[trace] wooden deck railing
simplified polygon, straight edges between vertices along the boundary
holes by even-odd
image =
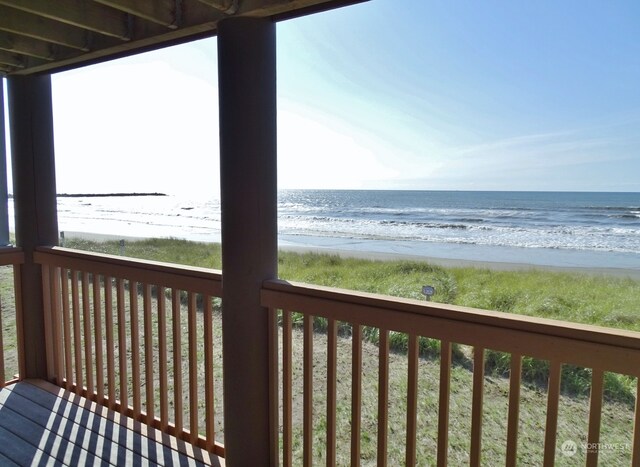
[[[221,351],[220,316],[215,311],[217,297],[221,297],[221,275],[215,271],[85,252],[56,247],[39,248],[35,255],[35,261],[42,265],[45,302],[45,318],[48,376],[51,382],[205,449],[219,456],[224,456],[223,446],[216,434],[221,424],[221,385],[215,384],[222,372],[219,356]]]
[[[526,415],[522,413],[521,377],[523,356],[549,361],[546,414],[535,420],[545,432],[538,448],[541,458],[535,464],[553,465],[561,450],[562,439],[557,439],[559,410],[561,369],[563,365],[574,365],[592,370],[587,432],[573,440],[590,448],[585,451],[586,465],[596,465],[598,461],[601,422],[603,409],[603,383],[605,371],[640,377],[640,333],[457,307],[277,281],[268,281],[263,285],[262,302],[270,311],[273,355],[271,372],[274,390],[281,393],[280,408],[272,410],[281,417],[282,458],[285,466],[317,463],[326,458],[326,465],[346,464],[359,465],[364,458],[379,465],[416,465],[458,463],[450,459],[452,434],[463,429],[459,419],[454,426],[450,422],[452,395],[452,345],[472,346],[473,373],[467,390],[471,393],[469,441],[466,461],[472,465],[483,465],[483,439],[485,379],[485,355],[489,350],[510,353],[510,380],[505,391],[504,440],[505,459],[489,461],[514,466],[524,460],[518,458],[519,438]],[[439,341],[440,356],[431,393],[437,393],[431,408],[421,398],[418,384],[425,384],[421,377],[420,345],[424,337]],[[401,359],[405,361],[404,397],[390,400],[390,373],[390,359],[398,360],[398,354],[389,351],[389,341],[398,333],[407,334],[408,345]],[[640,465],[640,414],[637,401],[625,446],[631,465]],[[372,335],[378,336],[377,365],[363,367],[363,334]],[[403,453],[391,455],[390,434],[403,432]],[[417,431],[418,414],[422,425],[432,425],[436,439],[424,440]],[[403,401],[405,418],[401,424],[391,425],[390,411],[398,412],[397,400]],[[350,442],[341,441],[348,454],[337,452],[337,433],[350,429]],[[429,459],[417,458],[417,448],[426,443],[434,446]],[[350,381],[350,402],[337,393],[337,386],[344,387],[346,379]],[[374,439],[375,450],[363,453],[361,443],[365,439]],[[314,319],[319,317],[327,320],[323,331],[314,333]],[[314,352],[314,343],[322,339],[322,352]],[[363,410],[374,411],[369,419],[363,421]],[[347,351],[336,345],[341,340],[352,348]],[[293,453],[297,445],[302,448],[295,459]],[[296,331],[303,348],[291,335]],[[293,380],[301,380],[298,387],[292,388]],[[363,392],[363,381],[366,377],[368,389]],[[348,332],[339,333],[349,322]],[[314,370],[320,364],[323,371]],[[372,383],[372,373],[378,373]]]
[[[19,378],[19,374],[23,373],[23,355],[19,350],[22,344],[21,319],[21,309],[19,289],[20,285],[19,276],[20,265],[24,263],[24,256],[22,250],[18,248],[7,247],[0,249],[0,288],[1,292],[0,299],[0,387],[16,382]]]

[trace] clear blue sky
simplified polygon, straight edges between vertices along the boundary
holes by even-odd
[[[374,0],[358,5],[278,24],[279,185],[283,188],[339,188],[640,191],[640,1],[481,1]],[[202,194],[217,192],[218,164],[216,42],[212,39],[53,76],[59,192],[141,190]]]

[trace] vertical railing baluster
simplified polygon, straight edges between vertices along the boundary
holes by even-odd
[[[168,407],[168,367],[167,363],[168,355],[167,356],[166,316],[165,287],[158,286],[156,290],[157,297],[158,323],[158,342],[159,364],[159,379],[160,401],[160,410],[161,430],[166,432],[169,426]]]
[[[547,409],[545,432],[544,457],[543,462],[545,466],[553,466],[555,461],[556,444],[558,409],[561,378],[561,363],[555,360],[550,362],[549,375]]]
[[[116,291],[118,322],[118,345],[119,363],[120,395],[121,413],[126,415],[128,408],[128,397],[127,364],[126,325],[125,292],[124,279],[117,278],[117,286]]]
[[[131,352],[132,382],[133,418],[139,421],[141,420],[141,391],[140,384],[141,380],[140,369],[140,346],[138,308],[138,293],[137,291],[138,285],[137,281],[129,280],[129,295],[130,317],[130,330]]]
[[[145,365],[145,385],[146,392],[145,396],[146,414],[146,422],[151,425],[155,417],[155,403],[154,384],[153,335],[151,309],[152,303],[151,286],[146,283],[143,286],[143,313],[144,335]]]
[[[511,360],[509,382],[509,398],[508,421],[507,437],[506,456],[506,467],[516,467],[517,463],[517,450],[518,438],[519,416],[521,380],[522,364],[522,356],[519,354],[511,354]]]
[[[337,376],[337,322],[333,319],[328,319],[327,326],[327,412],[326,417],[327,421],[326,436],[326,463],[327,467],[331,467],[336,465],[336,407],[337,392],[336,388]]]
[[[80,324],[80,306],[78,286],[78,274],[76,270],[71,270],[72,307],[73,318],[72,318],[74,342],[75,372],[76,376],[76,393],[81,396],[83,385],[82,346]]]
[[[70,390],[72,386],[73,382],[72,343],[71,322],[69,304],[69,271],[63,267],[61,270],[61,288],[62,310],[62,316],[64,347],[65,377],[66,381],[66,389]]]
[[[303,423],[303,464],[310,467],[313,463],[313,316],[305,314],[303,320]]]
[[[351,419],[351,465],[356,466],[360,465],[361,440],[362,401],[362,326],[358,324],[352,324],[352,396]]]
[[[283,309],[283,407],[283,459],[284,467],[291,467],[293,464],[292,460],[293,449],[292,426],[293,421],[292,400],[292,319],[291,312]]]
[[[204,355],[205,377],[205,420],[206,450],[213,451],[215,439],[214,426],[214,379],[213,356],[213,322],[211,296],[203,295],[204,305],[204,311],[203,315],[204,325]]]
[[[418,381],[419,348],[418,343],[418,336],[414,334],[409,334],[408,355],[407,403],[406,440],[406,448],[405,465],[410,466],[415,465],[416,461],[417,420],[417,403]]]
[[[23,350],[25,345],[24,324],[23,326],[24,318],[22,296],[22,264],[14,264],[13,269],[13,277],[16,317],[16,335],[17,341],[16,343],[19,373],[20,378],[25,376],[25,356]]]
[[[86,375],[87,389],[87,397],[94,398],[94,389],[92,347],[91,321],[90,306],[89,283],[89,276],[88,272],[82,272],[82,297],[83,319],[83,327],[84,349]]]
[[[53,315],[51,300],[51,282],[50,278],[51,272],[51,268],[47,265],[43,265],[42,270],[42,286],[43,308],[44,320],[43,320],[45,335],[45,346],[47,379],[51,382],[55,381],[56,377],[54,365],[54,338],[52,328],[52,313]]]
[[[2,319],[3,309],[2,304],[0,298],[0,388],[4,387],[6,382],[5,371],[4,345],[3,338],[3,330]]]
[[[377,463],[378,467],[384,467],[387,465],[388,449],[388,412],[389,390],[389,331],[385,329],[379,329],[379,348],[378,403],[378,430],[377,437],[378,441],[377,452]]]
[[[54,365],[56,377],[56,384],[62,388],[64,384],[63,367],[63,360],[64,356],[61,323],[62,318],[61,313],[60,280],[60,268],[51,266],[50,268],[51,272],[50,276],[51,286],[51,304],[54,359]]]
[[[269,329],[269,366],[270,392],[269,396],[270,436],[270,443],[271,449],[269,461],[270,465],[280,465],[279,446],[280,417],[279,414],[279,351],[278,314],[278,310],[271,308],[269,311],[269,319],[268,323]]]
[[[94,273],[92,286],[93,290],[93,305],[94,321],[95,343],[95,358],[96,380],[96,390],[97,400],[102,403],[104,396],[104,372],[103,349],[102,318],[102,312],[100,287],[100,276],[96,273]]]
[[[476,346],[474,350],[473,379],[472,417],[471,432],[470,465],[477,466],[481,466],[481,451],[483,412],[484,378],[484,349]]]
[[[112,278],[109,276],[104,276],[104,287],[105,305],[104,309],[106,338],[106,345],[105,347],[107,363],[107,377],[108,391],[109,407],[115,410],[115,403],[116,399],[115,394],[116,383],[115,376],[115,361],[114,357],[115,353],[113,322],[113,307]]]
[[[604,371],[597,369],[592,369],[592,376],[590,400],[588,437],[587,442],[589,446],[595,446],[599,445],[603,395],[604,377]],[[598,465],[598,449],[589,449],[587,452],[586,467],[594,467]]]
[[[174,377],[173,383],[174,395],[174,419],[176,432],[175,436],[181,437],[184,429],[183,424],[183,393],[182,388],[183,384],[182,371],[182,360],[181,315],[180,290],[172,288],[172,320],[173,332],[173,355]]]
[[[640,376],[636,376],[636,391],[634,419],[633,437],[632,442],[632,466],[636,466],[640,465]]]
[[[197,370],[198,366],[197,347],[196,294],[192,292],[188,292],[188,340],[189,362],[189,395],[190,417],[190,439],[191,443],[195,443],[198,438],[199,429],[198,418],[198,399]]]
[[[440,467],[446,466],[448,462],[448,443],[449,421],[450,388],[451,374],[451,351],[452,347],[451,342],[442,339],[441,343],[440,356],[439,398],[438,423],[437,465]]]

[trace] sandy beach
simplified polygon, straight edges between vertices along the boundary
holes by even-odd
[[[575,266],[555,266],[540,264],[533,264],[522,262],[501,261],[455,258],[447,258],[400,252],[371,251],[360,249],[350,249],[336,247],[335,243],[324,239],[327,245],[294,245],[289,242],[282,242],[279,246],[279,250],[301,253],[311,253],[333,255],[337,255],[341,257],[365,259],[380,261],[405,260],[410,261],[422,261],[445,267],[468,267],[504,271],[514,271],[543,270],[547,271],[624,277],[640,280],[640,268],[587,267]],[[103,241],[124,240],[128,242],[144,240],[144,237],[120,236],[96,233],[64,231],[65,238],[77,238],[99,242]]]
[[[335,255],[347,258],[354,258],[384,261],[398,260],[423,261],[448,268],[467,267],[504,271],[544,270],[554,272],[578,273],[594,275],[604,275],[630,278],[640,280],[640,270],[616,268],[596,267],[570,267],[535,265],[523,263],[486,261],[429,257],[417,255],[378,252],[354,251],[327,248],[309,247],[281,246],[280,250],[302,253],[312,252],[311,253]]]

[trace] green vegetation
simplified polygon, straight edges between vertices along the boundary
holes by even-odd
[[[309,253],[279,252],[279,275],[283,279],[422,300],[421,286],[428,283],[436,288],[433,300],[437,302],[623,329],[640,332],[640,281],[629,278],[536,270],[522,271],[498,271],[468,267],[460,268],[445,268],[418,261],[375,261]],[[125,243],[125,256],[210,268],[221,268],[220,245],[173,239],[151,239]],[[68,239],[65,246],[84,250],[119,255],[121,250],[118,242],[95,242],[84,240]]]

